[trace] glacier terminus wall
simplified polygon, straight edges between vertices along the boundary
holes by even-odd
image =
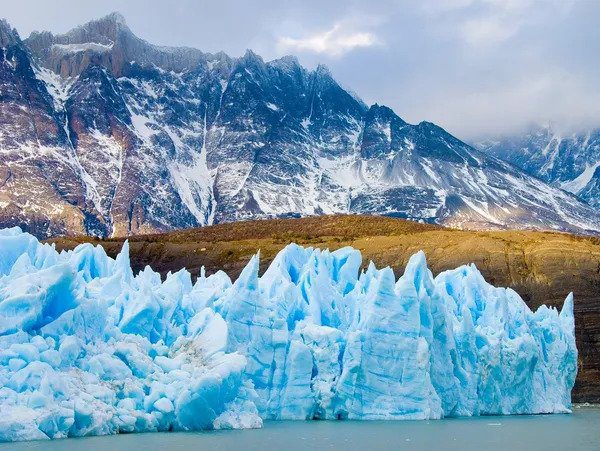
[[[69,252],[59,252],[17,228],[0,230],[0,441],[41,439],[129,432],[260,427],[266,419],[430,419],[491,414],[569,413],[577,366],[572,295],[568,296],[561,311],[543,306],[533,313],[514,290],[489,286],[473,264],[432,276],[422,252],[413,255],[399,280],[390,268],[377,269],[372,262],[363,270],[361,252],[347,247],[332,252],[289,244],[259,277],[259,255],[254,256],[234,283],[224,272],[200,276],[194,284],[186,269],[170,274],[165,279],[148,267],[135,276],[130,266],[127,242],[116,260],[108,257],[102,247],[84,244]]]

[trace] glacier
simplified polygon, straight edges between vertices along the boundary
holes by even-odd
[[[360,251],[347,247],[332,252],[290,244],[279,253],[260,277],[258,254],[252,258],[234,283],[222,270],[207,276],[203,270],[195,282],[185,269],[167,275],[164,280],[148,266],[136,275],[131,268],[127,241],[116,259],[109,258],[102,247],[84,243],[71,251],[60,251],[15,227],[0,231],[0,442],[136,432],[260,427],[265,419],[438,419],[443,417],[506,414],[569,413],[570,396],[577,370],[572,293],[567,297],[561,311],[543,305],[533,313],[514,290],[489,285],[473,264],[432,276],[422,251],[412,256],[399,280],[390,268],[377,269],[372,262],[364,269]]]

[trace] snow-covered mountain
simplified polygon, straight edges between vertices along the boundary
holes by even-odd
[[[579,196],[583,200],[596,208],[600,208],[600,150],[600,129],[593,129],[583,132],[576,133],[570,132],[566,133],[557,131],[550,125],[544,126],[535,126],[522,135],[495,138],[482,141],[475,145],[482,150],[517,166],[528,173],[538,177],[547,182]]]
[[[307,71],[292,56],[266,62],[249,50],[241,59],[192,49],[154,46],[134,36],[121,15],[115,13],[60,35],[37,31],[23,42],[5,21],[0,24],[0,226],[17,225],[40,236],[69,233],[122,235],[180,228],[249,218],[348,212],[383,214],[470,228],[537,228],[589,232],[600,231],[600,214],[573,196],[465,144],[432,123],[408,124],[386,106],[367,105],[339,85],[324,66]]]

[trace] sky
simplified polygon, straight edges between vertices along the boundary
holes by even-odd
[[[303,65],[311,69],[320,63],[327,65],[338,82],[370,104],[375,102],[390,106],[406,121],[416,123],[425,120],[437,123],[460,138],[473,141],[492,136],[521,133],[533,124],[552,124],[555,128],[568,132],[600,126],[600,0],[363,0],[271,0],[165,1],[131,0],[74,1],[0,0],[0,13],[25,38],[33,29],[60,33],[114,11],[120,11],[135,34],[155,44],[194,47],[210,52],[224,51],[232,56],[241,56],[248,47],[268,60],[289,54],[296,55]]]

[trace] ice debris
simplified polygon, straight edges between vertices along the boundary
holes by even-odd
[[[348,247],[331,252],[288,244],[259,278],[259,256],[254,256],[234,283],[221,271],[207,277],[202,273],[195,283],[185,269],[168,275],[164,281],[149,266],[135,276],[130,266],[127,242],[116,259],[108,257],[102,247],[84,244],[69,252],[57,252],[53,246],[39,243],[34,237],[15,228],[0,231],[0,441],[28,440],[128,432],[260,427],[264,419],[435,419],[450,416],[568,412],[577,366],[572,295],[568,296],[561,311],[543,306],[533,313],[514,290],[490,286],[472,264],[432,277],[422,251],[413,256],[398,281],[390,268],[376,269],[372,262],[364,272],[360,252]]]

